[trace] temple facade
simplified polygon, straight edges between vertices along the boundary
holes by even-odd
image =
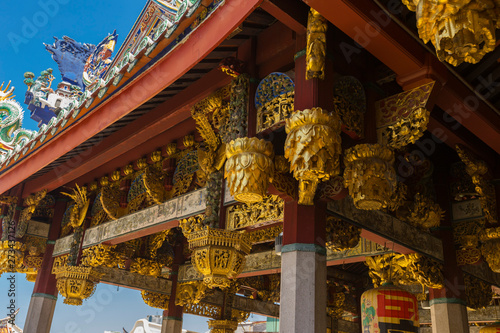
[[[0,87],[0,202],[2,209],[0,272],[21,272],[35,284],[23,332],[49,333],[58,296],[75,307],[91,297],[98,282],[140,289],[144,303],[163,310],[163,323],[154,329],[163,333],[181,333],[184,313],[205,316],[212,333],[232,333],[253,313],[279,320],[279,332],[333,332],[358,333],[419,332],[445,333],[498,332],[497,314],[500,280],[500,227],[497,214],[500,171],[500,50],[495,36],[500,14],[499,1],[403,0],[149,0],[119,49],[114,49],[119,36],[113,31],[97,45],[84,44],[65,36],[46,47],[58,65],[63,78],[57,85],[51,69],[43,70],[36,80],[34,72],[25,72],[25,102],[32,118],[39,122],[38,132],[22,129],[23,106],[13,99],[13,87]]]

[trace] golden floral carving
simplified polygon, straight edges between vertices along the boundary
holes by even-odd
[[[397,185],[395,168],[393,167],[394,159],[394,154],[389,148],[376,144],[361,144],[350,148],[345,152],[344,162],[346,167],[344,171],[344,180],[347,187],[356,207],[360,209],[369,210],[377,210],[388,206],[390,198],[392,198]]]
[[[332,176],[339,174],[340,170],[339,157],[341,153],[341,145],[340,130],[341,126],[339,117],[334,113],[330,113],[320,108],[314,108],[301,111],[296,111],[290,118],[286,120],[286,128],[287,136],[285,144],[285,157],[290,161],[290,170],[299,182],[299,204],[312,205],[318,182],[327,180]]]
[[[181,227],[189,243],[189,247],[193,252],[191,259],[193,265],[197,271],[204,275],[204,281],[207,286],[211,288],[218,287],[224,289],[230,287],[230,278],[236,278],[244,268],[245,256],[250,253],[251,245],[248,241],[246,234],[242,232],[214,229],[206,227],[200,231],[192,232],[185,228],[186,224],[181,223]]]
[[[266,194],[269,182],[273,175],[274,171],[274,164],[272,159],[274,156],[274,152],[272,143],[264,140],[260,140],[254,137],[250,138],[245,138],[234,139],[226,146],[226,153],[227,159],[225,169],[225,175],[231,194],[239,201],[246,203],[254,203],[262,200]]]
[[[386,254],[378,256],[366,258],[366,264],[370,269],[369,274],[372,279],[373,284],[377,287],[386,282],[391,282],[397,285],[406,285],[419,284],[431,288],[443,288],[444,279],[441,270],[442,265],[431,259],[417,253],[409,254]]]
[[[409,10],[416,11],[419,36],[425,43],[431,41],[435,48],[439,61],[446,61],[454,66],[458,66],[464,61],[474,64],[480,61],[485,54],[494,50],[496,43],[495,29],[500,28],[498,17],[500,4],[496,1],[465,0],[455,1],[447,0],[443,1],[429,0],[402,0]]]
[[[47,190],[43,190],[38,192],[27,197],[24,201],[24,206],[28,206],[22,210],[20,214],[18,224],[16,230],[16,237],[21,238],[24,236],[28,226],[29,221],[30,221],[33,214],[42,200],[44,199],[47,193]]]
[[[349,249],[353,248],[357,246],[361,238],[361,229],[353,225],[338,218],[332,216],[328,216],[326,223],[326,247],[332,251],[345,251]]]
[[[163,294],[155,292],[150,292],[142,289],[141,294],[142,298],[145,304],[146,304],[151,307],[157,308],[165,310],[168,310],[169,303],[170,299],[170,295]]]
[[[307,80],[315,78],[324,79],[325,75],[326,40],[327,22],[325,18],[320,15],[317,11],[311,8],[308,16],[307,33],[306,60],[306,78]]]
[[[209,321],[208,322],[208,326],[210,330],[211,333],[234,333],[238,326],[238,321],[236,320],[211,320]]]
[[[258,243],[274,241],[277,236],[282,232],[283,232],[283,226],[282,224],[278,224],[278,225],[260,229],[248,231],[248,238],[249,242],[253,244]]]
[[[464,278],[466,299],[467,307],[471,308],[476,310],[483,309],[490,305],[493,299],[493,291],[491,285],[483,281],[468,274],[465,274]]]
[[[444,212],[437,203],[433,202],[430,198],[425,197],[419,193],[417,193],[414,198],[413,205],[410,207],[409,212],[407,219],[409,223],[421,229],[427,229],[435,227],[438,227],[443,216]]]
[[[88,197],[87,188],[85,187],[80,188],[76,183],[75,185],[76,189],[73,189],[73,193],[61,193],[73,199],[74,203],[71,209],[70,214],[69,220],[68,224],[74,228],[80,227],[82,225],[87,213],[89,206],[90,202]]]
[[[121,192],[118,187],[110,186],[102,187],[101,192],[100,199],[102,206],[104,210],[107,214],[110,219],[115,220],[124,215],[126,211],[120,207]]]
[[[234,230],[252,226],[253,227],[259,226],[283,220],[284,206],[284,200],[275,195],[266,196],[261,202],[246,204],[237,204],[228,208],[227,213],[227,230]]]
[[[188,282],[182,282],[177,285],[176,298],[176,305],[182,306],[195,304],[199,303],[202,299],[210,293],[211,289],[209,289],[207,285],[202,282],[204,281],[190,281]]]
[[[26,269],[23,263],[24,259],[25,246],[22,242],[5,240],[6,241],[0,241],[0,273],[17,273],[15,272],[23,273]]]
[[[56,286],[60,294],[65,298],[64,303],[71,305],[82,305],[83,300],[89,298],[93,293],[97,284],[101,277],[101,273],[96,272],[93,267],[71,266],[63,266],[58,268],[57,268],[55,273],[57,282]]]
[[[482,244],[481,249],[482,254],[493,272],[500,273],[500,239],[491,239]]]
[[[479,197],[483,211],[489,223],[493,224],[498,222],[498,218],[496,204],[496,195],[494,186],[484,177],[488,174],[488,167],[484,161],[476,159],[468,149],[464,145],[457,144],[455,148],[460,158],[466,165],[466,172],[472,179],[476,191],[479,195]]]
[[[161,275],[162,265],[158,262],[157,261],[144,258],[135,258],[130,266],[130,271],[136,273],[143,275],[148,275],[157,277]]]
[[[160,204],[167,200],[167,192],[163,186],[164,180],[164,176],[160,169],[155,167],[149,166],[145,171],[142,175],[143,175],[143,182],[146,189],[148,195],[156,204]]]
[[[102,266],[108,267],[112,267],[125,268],[125,259],[123,256],[116,252],[116,245],[99,244],[82,250],[82,255],[81,266],[97,267]]]

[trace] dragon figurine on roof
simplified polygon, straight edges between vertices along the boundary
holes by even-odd
[[[20,104],[12,98],[16,97],[13,95],[14,87],[10,87],[10,80],[5,88],[3,88],[4,84],[3,82],[0,86],[0,157],[9,151],[14,149],[16,145],[22,144],[26,144],[35,132],[21,128],[23,117],[23,110]]]

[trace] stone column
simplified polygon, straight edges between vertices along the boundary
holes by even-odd
[[[281,273],[280,332],[284,333],[301,332],[326,332],[326,250],[324,246],[326,209],[324,204],[318,203],[314,206],[306,206],[300,205],[295,201],[285,203]]]
[[[27,315],[24,332],[37,333],[49,333],[57,299],[58,292],[56,286],[56,282],[55,275],[51,274],[53,263],[53,257],[52,257],[55,241],[59,237],[62,218],[66,207],[66,200],[57,200],[54,210],[54,214],[53,221],[51,225],[44,255],[42,265],[38,272],[34,288]]]
[[[162,327],[161,333],[182,333],[183,315],[183,307],[175,304],[178,277],[178,273],[179,265],[183,263],[184,259],[183,254],[183,248],[182,244],[178,244],[174,249],[175,254],[171,272],[172,287],[171,294],[169,302],[168,310],[164,310],[163,314],[163,318]]]
[[[444,288],[440,289],[429,289],[429,295],[431,310],[432,333],[468,333],[469,331],[467,310],[466,305],[465,286],[462,269],[457,265],[456,251],[453,238],[451,217],[450,210],[446,209],[438,232],[443,244],[443,252],[444,262],[443,266]],[[435,168],[436,178],[436,195],[441,208],[448,207],[450,198],[448,177],[449,179],[448,168],[445,167]],[[446,158],[441,156],[441,160],[435,161],[436,165],[445,166],[450,165],[442,159]]]

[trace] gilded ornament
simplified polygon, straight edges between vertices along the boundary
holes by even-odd
[[[142,173],[142,178],[146,191],[148,195],[156,204],[160,204],[166,201],[168,194],[164,186],[164,176],[160,169],[156,167],[151,166],[146,169],[144,173]]]
[[[121,176],[120,171],[118,170],[116,170],[111,173],[110,177],[113,182],[119,181]]]
[[[63,266],[56,269],[55,272],[57,282],[56,286],[60,294],[65,298],[63,303],[71,305],[82,305],[83,301],[91,296],[95,290],[96,284],[99,282],[102,275],[96,271],[93,267],[70,266]]]
[[[246,74],[242,74],[232,80],[230,87],[230,98],[228,119],[226,125],[219,129],[222,133],[222,141],[226,144],[233,140],[246,137],[248,132],[247,126],[248,118],[248,106],[249,84],[249,76]]]
[[[435,82],[431,82],[413,89],[386,98],[376,102],[376,123],[378,142],[383,145],[386,145],[393,149],[400,149],[411,143],[415,143],[424,133],[427,127],[430,118],[430,113],[427,105],[433,91]]]
[[[282,223],[277,225],[260,229],[248,231],[248,236],[249,242],[253,244],[267,242],[274,242],[276,237],[278,237],[283,231],[283,227]]]
[[[209,320],[208,322],[208,326],[210,330],[211,333],[234,333],[238,326],[238,321],[234,320]]]
[[[441,270],[442,265],[431,259],[417,253],[409,254],[388,254],[372,257],[366,257],[366,265],[370,268],[369,275],[372,279],[373,284],[377,287],[387,282],[391,282],[397,285],[406,285],[419,284],[426,287],[438,289],[443,287],[444,279]]]
[[[101,266],[113,268],[125,268],[125,259],[123,256],[116,252],[116,245],[99,244],[82,250],[82,254],[81,265],[91,267],[101,267]]]
[[[500,238],[496,239],[491,239],[482,244],[481,249],[482,254],[492,271],[496,273],[500,273]]]
[[[455,1],[447,0],[443,1],[427,0],[401,0],[409,9],[416,12],[419,37],[426,43],[431,41],[435,48],[439,60],[448,62],[454,66],[458,66],[464,61],[474,64],[479,62],[486,53],[493,51],[496,45],[496,39],[495,30],[500,28],[499,15],[500,2],[494,1],[467,0]]]
[[[255,97],[255,104],[257,111],[257,132],[261,132],[267,129],[274,129],[275,127],[282,126],[284,122],[292,113],[294,109],[294,85],[293,81],[290,77],[282,73],[277,72],[267,75],[258,85]]]
[[[186,149],[189,148],[193,147],[195,143],[195,139],[193,135],[187,135],[183,137],[183,144]]]
[[[252,203],[262,201],[267,192],[269,182],[272,178],[274,171],[274,164],[272,159],[274,156],[274,152],[272,143],[264,140],[260,140],[254,137],[250,138],[245,137],[234,140],[229,143],[226,148],[226,153],[227,159],[225,169],[225,175],[231,194],[239,201],[246,203]]]
[[[483,309],[490,305],[493,299],[494,294],[491,285],[483,281],[468,274],[465,274],[464,278],[466,299],[467,307],[471,308],[475,310]]]
[[[213,318],[220,318],[222,312],[222,308],[219,306],[211,304],[200,302],[201,303],[186,304],[183,309],[184,313],[194,314],[195,315]]]
[[[170,299],[170,295],[163,294],[155,292],[150,292],[142,289],[141,294],[142,298],[145,304],[149,305],[148,306],[164,310],[168,310],[169,303]]]
[[[377,144],[361,144],[350,148],[345,153],[344,162],[346,167],[344,171],[344,180],[347,187],[356,207],[360,209],[369,210],[377,210],[388,206],[390,197],[391,199],[397,186],[396,173],[393,166],[394,160],[394,155],[391,149]]]
[[[133,166],[130,164],[129,164],[123,167],[123,173],[126,177],[127,176],[131,175],[134,171]]]
[[[361,229],[353,225],[338,218],[332,216],[328,216],[326,222],[326,247],[332,251],[336,252],[340,251],[344,251],[348,250],[357,246],[361,238]]]
[[[227,209],[227,230],[234,230],[249,227],[255,227],[283,220],[284,208],[284,200],[275,195],[268,195],[260,202],[248,204],[237,204],[232,206]]]
[[[110,219],[115,220],[124,215],[125,213],[124,209],[120,205],[120,201],[122,194],[118,187],[112,186],[101,187],[101,190],[99,198],[103,209],[106,213]]]
[[[0,242],[0,273],[17,273],[15,272],[23,273],[26,268],[23,263],[25,255],[25,246],[22,242],[5,240]]]
[[[82,226],[84,219],[85,219],[90,202],[88,197],[88,193],[85,187],[80,188],[76,183],[72,193],[61,193],[73,199],[74,203],[71,208],[69,214],[69,221],[68,223],[71,227],[76,228]]]
[[[366,98],[363,85],[359,80],[351,76],[344,76],[335,81],[334,86],[334,99],[333,97],[334,110],[340,117],[342,125],[342,131],[349,135],[352,139],[360,139],[364,137],[364,118],[366,110]]]
[[[484,161],[476,159],[466,147],[458,143],[455,148],[460,158],[466,165],[466,171],[472,179],[476,191],[479,195],[479,197],[483,211],[489,223],[494,224],[498,222],[498,218],[496,204],[496,194],[494,186],[485,177],[488,173],[488,167]]]
[[[28,206],[22,210],[19,218],[15,234],[16,238],[21,238],[25,235],[28,225],[28,224],[36,210],[46,196],[48,190],[43,190],[27,197],[24,201],[24,206]]]
[[[183,306],[195,304],[198,304],[202,299],[208,295],[211,291],[203,281],[190,281],[186,282],[178,283],[176,293],[176,305]]]
[[[419,193],[417,193],[414,198],[413,204],[409,210],[410,213],[407,218],[408,222],[413,225],[419,228],[423,229],[427,229],[440,226],[440,222],[443,217],[444,212],[437,203],[433,202],[430,198],[425,197]]]
[[[150,158],[153,163],[155,163],[160,162],[162,158],[161,151],[155,151],[151,153]]]
[[[100,185],[104,187],[109,185],[109,178],[106,176],[102,177],[101,177],[99,181]]]
[[[141,275],[146,275],[160,277],[163,265],[156,261],[144,258],[134,258],[130,266],[130,272],[137,273]]]
[[[173,155],[177,153],[177,143],[169,143],[168,145],[167,143],[165,150],[168,157],[172,157]]]
[[[341,153],[340,120],[338,116],[334,113],[330,113],[320,108],[313,108],[300,111],[296,111],[290,118],[286,120],[286,127],[287,137],[285,143],[285,156],[290,163],[290,170],[299,182],[299,203],[312,206],[318,182],[327,180],[331,177],[340,173],[340,164],[339,157]]]
[[[318,12],[311,7],[308,18],[307,31],[306,61],[306,81],[315,78],[324,79],[325,75],[326,40],[326,33],[328,25],[326,19]]]
[[[214,229],[206,227],[200,231],[192,232],[188,229],[184,229],[185,224],[181,224],[181,228],[189,243],[189,247],[193,252],[191,259],[193,265],[200,273],[204,275],[204,282],[211,288],[218,287],[224,289],[230,287],[230,278],[236,278],[244,268],[245,256],[251,252],[251,245],[248,241],[246,234],[242,232],[230,231],[218,229]]]

